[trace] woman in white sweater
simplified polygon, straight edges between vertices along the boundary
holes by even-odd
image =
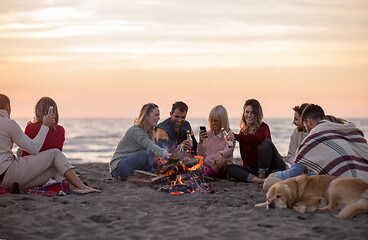
[[[0,187],[10,189],[13,183],[17,183],[22,187],[33,187],[45,184],[51,177],[58,181],[68,181],[70,190],[76,192],[81,193],[100,192],[100,191],[89,187],[84,184],[75,173],[74,168],[64,154],[57,149],[52,149],[39,153],[50,127],[55,124],[53,113],[43,117],[43,124],[38,134],[34,139],[30,139],[27,135],[25,135],[19,126],[14,120],[10,119],[11,107],[9,98],[6,95],[0,94]],[[13,154],[12,149],[14,142],[21,148],[32,154],[22,158],[18,158]]]
[[[116,149],[110,162],[110,172],[114,178],[124,180],[133,174],[135,170],[142,170],[149,171],[153,170],[153,159],[155,154],[161,157],[169,158],[170,154],[165,150],[161,148],[154,143],[154,130],[160,118],[160,114],[157,104],[149,103],[143,106],[140,112],[139,117],[135,120],[134,125],[130,127],[120,141]]]

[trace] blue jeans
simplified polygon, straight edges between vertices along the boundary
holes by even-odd
[[[294,164],[289,169],[282,171],[277,171],[274,175],[274,177],[276,177],[280,178],[284,180],[290,178],[298,176],[304,173],[305,172],[305,168],[302,164],[298,163]],[[310,176],[310,175],[314,175],[315,173],[308,171],[307,175]]]
[[[141,150],[119,161],[118,165],[116,169],[112,171],[112,176],[117,179],[126,180],[127,178],[128,177],[133,175],[135,170],[153,171],[153,161],[154,155],[151,151],[145,150]]]

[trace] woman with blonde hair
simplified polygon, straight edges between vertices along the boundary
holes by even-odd
[[[110,172],[114,178],[124,180],[133,174],[135,170],[153,171],[153,160],[154,154],[163,157],[169,158],[170,154],[165,150],[161,148],[154,143],[155,129],[160,118],[160,114],[158,106],[152,103],[147,103],[141,109],[138,118],[134,121],[134,125],[128,129],[118,144],[110,162]]]
[[[42,97],[37,103],[35,107],[35,116],[33,120],[29,123],[27,125],[24,132],[27,136],[34,140],[40,130],[43,123],[43,117],[51,113],[54,115],[55,123],[49,130],[45,140],[40,150],[40,152],[47,150],[56,148],[62,151],[65,138],[65,131],[63,127],[58,124],[59,120],[58,108],[54,100],[49,97]],[[21,157],[30,155],[31,154],[22,149],[21,153]]]
[[[242,182],[250,182],[263,183],[266,176],[275,169],[285,170],[286,166],[280,155],[271,140],[271,135],[269,127],[263,120],[263,112],[260,103],[254,99],[248,99],[243,106],[243,113],[241,118],[240,129],[241,127],[239,134],[229,133],[229,139],[238,141],[240,145],[240,150],[243,166],[233,164],[228,166],[227,172],[230,177]]]
[[[227,133],[232,131],[230,130],[228,116],[226,109],[221,105],[216,106],[210,111],[208,120],[209,132],[201,131],[199,137],[198,154],[205,157],[204,161],[205,167],[205,175],[210,176],[215,175],[221,177],[226,176],[226,171],[228,164],[234,164],[233,151],[234,151],[235,141],[228,143],[224,134],[222,130],[223,128]]]

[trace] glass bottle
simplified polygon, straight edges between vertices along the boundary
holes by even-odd
[[[234,143],[231,141],[227,139],[228,135],[228,134],[224,128],[220,129],[222,130],[224,136],[225,142],[226,140],[227,145],[229,148],[233,148],[234,147]]]

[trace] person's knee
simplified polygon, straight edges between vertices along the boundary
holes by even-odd
[[[270,139],[266,138],[265,138],[263,142],[257,146],[260,148],[266,149],[267,148],[271,148],[273,143],[272,142]]]
[[[46,154],[51,154],[54,158],[58,156],[59,155],[63,154],[59,149],[55,148],[54,149],[50,149],[43,152]]]
[[[113,177],[119,180],[125,180],[131,175],[133,174],[130,174],[127,168],[118,168],[116,169],[112,172]]]
[[[236,171],[237,167],[236,168],[235,164],[231,164],[227,166],[227,170],[226,170],[228,175],[233,175],[234,171]]]

